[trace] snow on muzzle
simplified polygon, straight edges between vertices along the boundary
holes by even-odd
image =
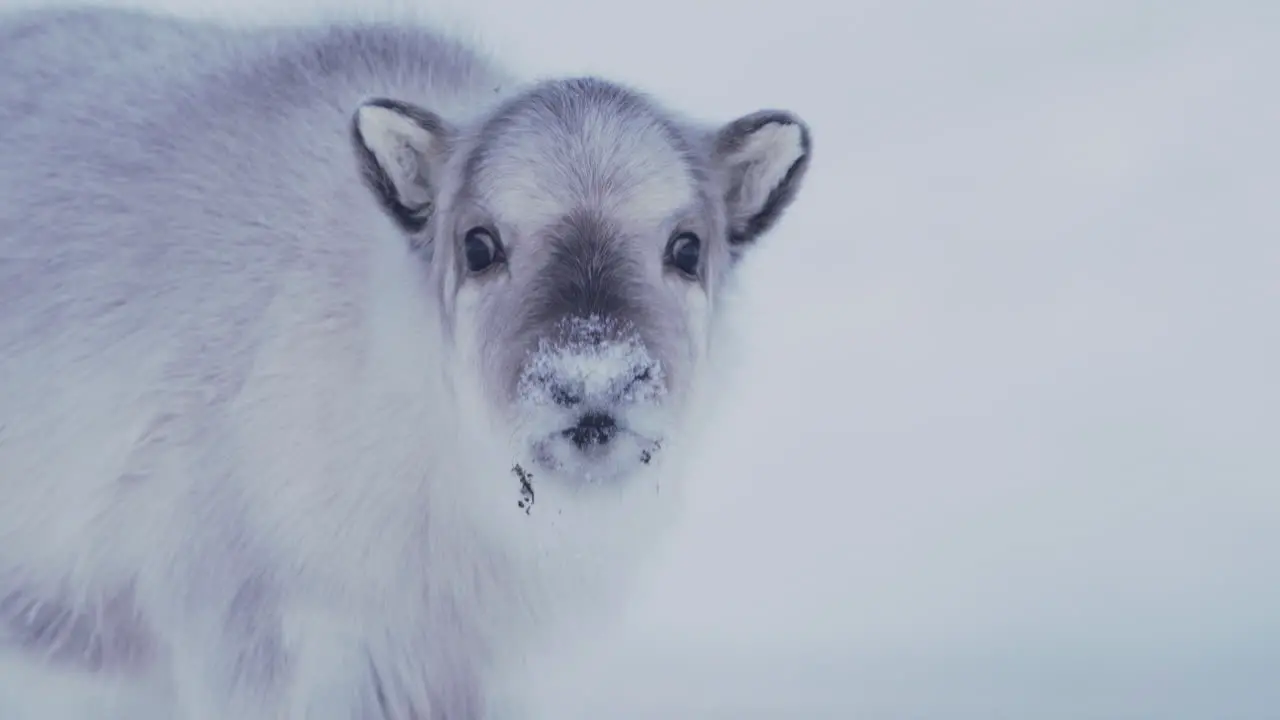
[[[547,429],[584,454],[601,454],[618,438],[629,434],[651,439],[645,427],[666,392],[662,364],[651,355],[639,333],[633,326],[596,316],[569,318],[557,323],[552,333],[539,339],[537,347],[528,357],[522,369],[518,390],[521,404],[541,414],[552,427]]]

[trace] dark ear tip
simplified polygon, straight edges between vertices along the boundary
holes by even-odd
[[[425,130],[434,134],[444,134],[447,129],[445,121],[434,113],[412,103],[379,96],[373,96],[358,103],[352,113],[352,123],[358,130],[360,111],[366,108],[375,108],[392,111],[412,121]]]
[[[373,96],[366,99],[360,103],[358,107],[371,106],[380,107],[390,109],[399,109],[406,105],[402,102],[385,97],[379,96]]]
[[[351,111],[350,118],[351,125],[359,131],[361,112],[369,108],[374,108],[392,111],[404,115],[410,107],[398,101],[383,97],[370,97],[356,104],[355,108]]]
[[[717,137],[717,150],[722,153],[732,152],[740,147],[745,140],[753,134],[766,126],[774,124],[792,126],[799,128],[801,146],[804,156],[802,160],[807,160],[812,148],[812,135],[809,125],[797,114],[791,111],[779,109],[763,109],[738,118],[722,128]]]

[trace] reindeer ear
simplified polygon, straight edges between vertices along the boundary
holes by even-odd
[[[409,232],[418,232],[427,224],[436,201],[437,187],[434,176],[451,133],[445,122],[432,112],[410,104],[385,98],[375,98],[360,104],[352,118],[351,133],[365,182],[383,206],[402,228]]]
[[[811,151],[810,133],[806,124],[791,112],[772,110],[763,110],[742,117],[727,124],[718,131],[715,140],[715,156],[726,177],[725,196],[729,219],[729,239],[735,250],[739,252],[772,227],[795,198],[808,167]]]

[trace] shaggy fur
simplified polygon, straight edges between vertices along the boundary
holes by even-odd
[[[194,720],[286,718],[468,720],[497,713],[500,681],[514,660],[562,627],[553,621],[601,608],[663,526],[685,448],[693,446],[712,383],[720,303],[735,262],[792,202],[811,155],[808,128],[789,112],[764,111],[712,128],[682,118],[637,91],[592,77],[523,82],[465,46],[418,25],[341,24],[244,29],[121,10],[71,9],[0,14],[0,655],[31,669],[67,673],[126,688],[152,688],[167,717]],[[25,686],[0,689],[0,702],[22,702]]]

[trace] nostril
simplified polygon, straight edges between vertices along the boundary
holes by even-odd
[[[571,408],[581,403],[583,399],[581,393],[571,389],[563,384],[553,384],[550,389],[551,396],[554,403],[559,406],[567,408]]]
[[[611,440],[617,430],[616,420],[610,415],[598,412],[592,412],[582,416],[574,427],[564,431],[564,435],[580,449],[593,445],[602,445]]]
[[[592,412],[584,415],[579,420],[578,427],[593,428],[599,430],[608,430],[616,427],[616,423],[614,419],[611,415],[600,412]]]
[[[628,402],[638,400],[650,395],[658,389],[655,380],[654,367],[649,363],[634,370],[631,376],[621,387],[619,394],[619,398]]]

